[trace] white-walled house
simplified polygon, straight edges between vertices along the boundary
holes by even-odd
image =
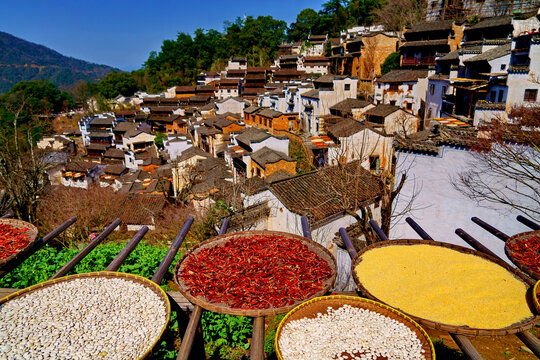
[[[62,172],[61,185],[68,187],[74,187],[79,188],[88,189],[91,183],[97,182],[102,171],[105,166],[90,162],[78,161],[73,161],[66,164]]]
[[[422,69],[414,70],[412,69],[394,69],[376,80],[374,99],[377,104],[388,104],[397,106],[412,112],[413,114],[421,116],[422,106],[426,100],[426,94],[428,83],[428,69]]]
[[[397,133],[401,135],[409,135],[418,131],[419,129],[419,124],[421,120],[416,116],[394,105],[389,105],[379,104],[363,113],[365,120],[375,127],[380,127],[383,132],[387,134],[392,134]]]
[[[368,126],[366,122],[362,122],[349,118],[344,118],[328,128],[328,135],[338,146],[328,148],[327,163],[333,165],[360,160],[363,168],[370,171],[375,174],[379,174],[382,171],[390,170],[392,166],[394,136],[372,126]]]
[[[243,118],[243,110],[250,105],[240,97],[230,97],[215,102],[216,111],[215,112],[216,115],[220,115],[228,113],[240,114]]]
[[[268,189],[245,198],[244,207],[267,203],[270,211],[265,221],[258,222],[256,230],[266,229],[302,235],[301,216],[307,216],[309,221],[313,240],[329,249],[338,258],[338,269],[337,290],[350,290],[355,287],[350,271],[350,259],[345,250],[339,249],[333,240],[340,227],[346,228],[356,223],[358,219],[345,213],[344,204],[351,204],[356,201],[369,207],[372,212],[374,221],[381,222],[381,188],[379,180],[369,172],[359,166],[357,162],[352,162],[343,167],[334,166],[270,183]],[[345,180],[349,172],[354,172],[355,176],[363,178],[355,185]],[[359,209],[349,208],[358,214],[361,214]]]
[[[185,136],[181,135],[179,136],[170,136],[163,142],[166,151],[169,155],[171,161],[174,162],[180,155],[183,152],[191,147],[192,147],[192,141]]]
[[[346,99],[357,97],[357,79],[346,76],[326,75],[313,81],[314,89],[304,92],[300,94],[301,102],[299,110],[301,125],[304,130],[313,136],[318,136],[321,129],[320,118],[322,116],[330,114],[330,108],[334,105]]]
[[[226,71],[233,70],[246,70],[248,66],[248,62],[247,57],[232,57],[229,61],[227,67],[226,66]]]

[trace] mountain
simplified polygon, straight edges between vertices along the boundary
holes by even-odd
[[[48,80],[60,88],[65,89],[73,85],[79,80],[94,81],[101,79],[106,74],[117,69],[104,65],[93,64],[85,61],[65,56],[55,51],[44,46],[29,42],[4,32],[0,32],[0,93],[6,92],[16,83],[20,81],[37,80]]]

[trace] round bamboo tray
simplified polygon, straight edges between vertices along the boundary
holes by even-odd
[[[247,231],[222,235],[207,240],[191,248],[184,254],[175,267],[174,272],[174,281],[179,287],[179,291],[193,304],[198,305],[207,310],[224,314],[232,315],[256,317],[274,315],[287,312],[304,301],[312,298],[324,295],[333,287],[337,273],[337,264],[336,260],[330,252],[321,245],[309,239],[296,235],[288,233],[273,231]],[[190,292],[188,287],[178,278],[177,274],[181,269],[185,260],[192,254],[197,254],[200,250],[224,245],[230,239],[240,236],[244,237],[256,235],[281,236],[299,240],[307,246],[309,250],[313,251],[322,259],[326,261],[332,270],[332,276],[323,283],[323,289],[317,292],[308,298],[297,301],[291,305],[284,306],[278,308],[272,307],[264,309],[245,309],[231,308],[227,303],[216,303],[207,301],[204,297],[200,296],[195,297]]]
[[[512,244],[518,243],[523,240],[536,236],[540,236],[540,231],[529,231],[531,232],[526,232],[515,235],[511,237],[506,241],[505,248],[505,252],[509,259],[521,270],[531,277],[536,280],[540,280],[540,272],[536,271],[525,265],[516,260],[515,255],[514,257],[514,252],[509,249],[509,245]]]
[[[367,288],[365,288],[358,278],[355,271],[356,266],[362,261],[362,255],[372,249],[385,246],[404,245],[408,245],[412,246],[421,244],[425,245],[445,247],[462,253],[474,255],[495,263],[509,271],[514,277],[523,283],[529,288],[529,279],[517,269],[512,267],[504,261],[474,250],[459,246],[442,242],[421,240],[392,240],[388,241],[378,242],[362,249],[352,261],[351,270],[355,281],[360,291],[368,297],[374,300],[381,301],[371,294]],[[424,326],[434,329],[456,334],[476,336],[502,336],[521,332],[531,328],[540,321],[540,316],[535,316],[504,328],[496,329],[484,329],[446,324],[431,320],[418,317],[413,314],[404,313],[408,315]],[[534,315],[536,312],[532,303],[532,299],[528,298],[525,300]]]
[[[539,298],[540,294],[540,288],[539,283],[540,285],[540,280],[536,282],[533,288],[532,295],[533,299],[533,303],[535,308],[540,315],[540,302]]]
[[[10,225],[10,226],[18,228],[26,228],[30,229],[25,233],[30,239],[29,244],[24,248],[18,251],[12,255],[4,259],[0,259],[0,271],[10,263],[30,250],[34,246],[37,239],[38,233],[38,229],[32,224],[21,220],[15,219],[0,219],[0,224]]]
[[[433,344],[429,336],[421,326],[409,317],[397,310],[382,303],[359,297],[340,295],[332,295],[328,296],[315,298],[301,304],[289,312],[281,321],[277,329],[275,340],[276,353],[279,360],[287,360],[282,357],[281,350],[279,346],[279,340],[281,336],[283,328],[291,321],[298,320],[304,318],[316,318],[318,313],[326,314],[328,306],[336,309],[344,305],[349,305],[353,307],[369,310],[383,315],[402,323],[414,332],[420,341],[425,352],[425,360],[435,360],[435,352]],[[357,326],[361,327],[362,323]]]
[[[166,312],[166,321],[158,337],[154,342],[141,357],[136,360],[141,360],[147,358],[151,353],[153,349],[162,337],[166,329],[170,319],[171,307],[169,299],[166,293],[156,284],[150,280],[140,276],[124,273],[104,271],[99,272],[95,272],[72,275],[43,282],[15,292],[1,299],[0,300],[0,307],[5,303],[11,300],[40,290],[41,289],[58,283],[67,282],[80,278],[116,278],[127,279],[148,288],[158,295],[162,302]]]

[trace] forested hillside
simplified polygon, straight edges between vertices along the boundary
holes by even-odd
[[[63,90],[73,86],[78,80],[91,81],[96,81],[104,77],[104,75],[114,70],[113,68],[108,66],[95,64],[62,55],[59,53],[44,46],[29,42],[4,32],[0,32],[0,93],[5,93],[16,83],[21,81],[36,80],[48,80]]]

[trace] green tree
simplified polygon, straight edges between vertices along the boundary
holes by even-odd
[[[113,98],[119,95],[130,96],[139,89],[133,77],[130,73],[124,72],[111,72],[104,77],[98,84],[99,93],[103,96],[108,99]]]
[[[400,64],[400,56],[399,52],[395,52],[388,55],[388,56],[381,65],[381,74],[383,75],[387,73],[393,69],[399,68]]]
[[[290,27],[288,31],[288,39],[291,41],[296,41],[307,40],[309,35],[318,31],[319,24],[320,22],[319,15],[314,9],[308,8],[303,10],[297,15],[295,23],[291,23]]]

